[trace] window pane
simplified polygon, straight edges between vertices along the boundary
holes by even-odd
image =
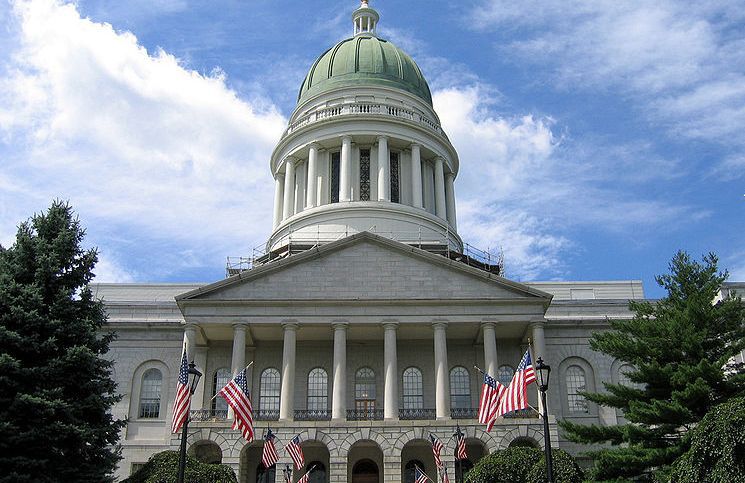
[[[331,178],[330,187],[331,191],[330,196],[331,203],[335,203],[339,202],[340,176],[340,152],[331,153]]]
[[[422,375],[420,370],[411,366],[405,370],[403,374],[403,409],[419,409],[423,408],[422,383]]]
[[[149,369],[143,374],[140,395],[139,418],[159,418],[160,403],[162,380],[162,373],[157,369]]]
[[[369,368],[362,368],[357,371],[355,378],[355,399],[376,399],[375,372]]]
[[[221,411],[225,411],[228,409],[227,402],[221,397],[214,397],[229,381],[231,378],[231,371],[227,368],[220,368],[215,373],[213,379],[213,384],[212,395],[213,397],[211,405],[212,410]]]
[[[321,368],[315,368],[309,373],[308,380],[308,391],[307,410],[326,410],[328,407],[327,403],[328,397],[328,377],[326,371]]]
[[[450,373],[451,401],[451,407],[460,409],[461,408],[466,409],[471,407],[470,388],[470,376],[467,369],[459,366],[452,369]]]
[[[370,149],[360,149],[360,201],[370,201]]]
[[[511,381],[514,374],[514,369],[510,366],[504,365],[499,368],[498,372],[497,379],[502,385],[507,386],[509,385]]]
[[[580,367],[575,365],[569,367],[566,372],[566,383],[568,399],[568,407],[570,412],[577,413],[589,413],[586,399],[578,393],[586,390],[586,386],[585,371]]]
[[[395,152],[390,152],[390,182],[391,202],[399,203],[400,201],[399,167],[399,153]]]
[[[262,372],[260,383],[260,410],[264,411],[273,410],[279,410],[280,404],[280,376],[279,371],[273,368],[269,368]]]

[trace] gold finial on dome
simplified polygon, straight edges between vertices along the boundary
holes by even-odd
[[[369,0],[361,0],[360,7],[353,13],[354,31],[354,35],[366,34],[369,35],[374,35],[376,25],[379,19],[378,13],[373,9],[369,7]]]

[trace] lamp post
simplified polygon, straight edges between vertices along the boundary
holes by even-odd
[[[547,477],[548,483],[554,483],[551,447],[549,429],[548,416],[546,400],[546,394],[548,387],[550,372],[551,368],[539,357],[536,362],[535,369],[538,376],[539,390],[541,393],[541,397],[543,412],[544,438],[545,454],[547,473]]]
[[[182,429],[181,441],[179,458],[178,483],[183,483],[184,479],[186,460],[186,445],[188,429],[188,424],[191,416],[187,414],[186,418],[183,424]],[[200,371],[196,369],[194,361],[189,364],[188,373],[191,378],[190,393],[190,398],[194,394],[197,385],[202,375]]]

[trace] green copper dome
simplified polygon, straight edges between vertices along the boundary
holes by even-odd
[[[419,97],[431,106],[432,100],[429,87],[418,66],[407,54],[390,42],[368,34],[363,34],[341,41],[321,55],[313,64],[302,85],[298,99],[298,104],[319,94],[343,87],[379,86],[400,89]]]

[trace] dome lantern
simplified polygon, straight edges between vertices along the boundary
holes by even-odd
[[[361,0],[361,4],[359,8],[353,12],[354,35],[366,34],[369,35],[375,35],[375,30],[377,23],[379,20],[379,15],[376,10],[369,7],[368,0]]]

